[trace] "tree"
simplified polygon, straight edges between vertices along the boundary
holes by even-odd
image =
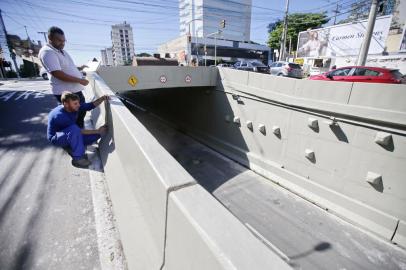
[[[293,13],[288,15],[288,20],[287,41],[286,46],[288,50],[289,44],[289,37],[292,41],[292,50],[296,50],[297,45],[297,41],[299,32],[309,29],[319,28],[330,20],[325,13]],[[276,49],[280,49],[280,43],[282,39],[283,25],[283,20],[278,20],[273,22],[268,25],[268,30],[269,36],[268,43],[269,47]]]

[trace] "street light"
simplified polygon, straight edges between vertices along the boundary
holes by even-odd
[[[219,29],[219,30],[213,33],[207,35],[206,38],[212,35],[216,36],[215,37],[215,65],[217,65],[217,35],[220,35],[222,32],[223,31]],[[224,19],[220,21],[220,28],[224,29],[226,26],[226,20]],[[205,47],[204,45],[205,53],[205,67],[206,65],[207,56],[206,45],[206,39],[205,42]]]
[[[214,35],[215,39],[215,66],[217,63],[217,35],[220,35],[222,32],[222,30],[218,30],[218,31],[211,33],[206,36],[206,38],[210,36]],[[205,47],[206,45],[206,40],[205,42]],[[205,60],[205,64],[206,66],[206,62]]]
[[[188,55],[188,65],[190,65],[192,51],[191,40],[191,33],[190,24],[195,21],[200,20],[202,21],[202,18],[196,18],[194,19],[193,19],[187,22],[188,28],[188,42],[189,46],[188,46],[190,49]],[[194,28],[195,36],[195,41],[197,45],[196,27]]]

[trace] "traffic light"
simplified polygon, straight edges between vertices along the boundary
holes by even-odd
[[[226,24],[226,20],[222,19],[224,20],[221,20],[220,24],[220,28],[225,28]]]

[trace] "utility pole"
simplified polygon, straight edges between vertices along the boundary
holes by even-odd
[[[283,29],[282,36],[281,44],[279,52],[279,61],[285,60],[284,59],[286,47],[287,28],[288,26],[288,14],[289,4],[289,0],[286,0],[286,4],[284,21],[284,25]]]
[[[10,43],[7,41],[9,41],[8,36],[4,22],[2,15],[2,11],[0,8],[0,25],[1,29],[3,32],[5,36],[6,40],[7,46],[9,49],[11,59],[12,59],[16,70],[17,78],[20,78],[20,75],[18,66],[16,60],[16,54],[15,54],[10,46]]]
[[[48,42],[47,37],[47,32],[40,31],[36,33],[41,34],[43,34],[45,42],[46,44]]]
[[[27,48],[28,52],[31,56],[32,65],[33,71],[33,75],[36,75],[36,71],[35,64],[33,56],[33,50],[31,48],[31,43],[30,38],[28,34],[27,28],[24,24],[25,32],[26,30],[27,40]]]
[[[363,66],[365,65],[368,53],[371,40],[373,35],[373,31],[376,19],[377,12],[378,0],[372,0],[372,2],[369,15],[367,27],[363,42],[358,56],[357,65],[359,66]]]
[[[339,13],[340,13],[339,8],[341,7],[338,3],[337,1],[336,8],[337,9],[333,10],[334,15],[335,13],[334,18],[333,26],[334,25],[336,25],[336,20]]]

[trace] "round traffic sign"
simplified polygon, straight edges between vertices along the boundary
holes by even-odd
[[[167,79],[165,75],[161,75],[159,79],[161,83],[166,83],[167,81]]]

